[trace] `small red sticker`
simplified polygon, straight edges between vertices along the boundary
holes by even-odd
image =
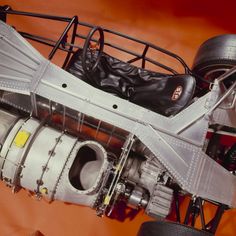
[[[183,87],[182,86],[178,86],[178,88],[177,86],[173,93],[171,99],[174,101],[178,100],[182,93],[183,89]]]

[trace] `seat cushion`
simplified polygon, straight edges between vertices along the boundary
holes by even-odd
[[[119,60],[105,53],[103,53],[97,68],[94,72],[85,74],[81,64],[82,55],[82,51],[80,48],[72,57],[66,69],[66,70],[80,79],[104,91],[109,92],[122,98],[129,100],[129,101],[144,107],[165,116],[175,115],[187,105],[191,101],[195,88],[195,81],[194,77],[185,74],[183,75],[170,75],[151,71],[137,67]]]

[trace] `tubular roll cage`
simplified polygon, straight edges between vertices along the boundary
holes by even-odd
[[[92,29],[96,26],[94,25],[79,21],[78,16],[68,17],[54,16],[50,15],[27,12],[12,10],[11,7],[6,5],[7,6],[0,6],[0,19],[6,22],[7,18],[7,15],[18,15],[46,19],[68,23],[57,41],[47,38],[24,32],[18,31],[22,36],[26,38],[43,44],[52,47],[52,49],[48,56],[48,59],[51,60],[54,56],[58,49],[67,52],[62,68],[65,69],[66,66],[71,56],[75,52],[74,48],[82,48],[79,46],[75,45],[76,38],[85,39],[88,37],[77,32],[77,27],[82,26]],[[135,52],[111,43],[109,42],[105,42],[104,45],[123,52],[133,56],[134,57],[126,62],[129,63],[133,63],[137,61],[141,60],[141,66],[144,70],[146,67],[146,61],[169,72],[172,74],[179,74],[177,71],[170,67],[154,60],[146,56],[149,50],[153,49],[168,56],[173,59],[182,66],[186,74],[190,74],[192,73],[190,69],[183,59],[179,56],[167,50],[157,46],[151,43],[140,40],[112,30],[106,28],[102,28],[104,32],[138,43],[144,47],[144,48],[141,54]],[[70,42],[67,42],[68,34],[71,29],[72,32]],[[98,40],[91,39],[96,42]]]

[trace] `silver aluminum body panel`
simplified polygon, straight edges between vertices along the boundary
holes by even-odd
[[[180,113],[173,117],[165,117],[117,97],[94,88],[46,60],[40,56],[29,45],[28,49],[28,59],[34,67],[30,76],[30,81],[10,79],[2,73],[0,76],[0,89],[8,91],[41,96],[83,113],[121,128],[133,134],[143,142],[184,190],[194,195],[203,197],[226,204],[232,207],[236,207],[236,177],[232,175],[208,157],[202,150],[204,141],[209,123],[213,121],[211,116],[212,112],[211,108],[216,104],[221,94],[219,85],[215,84],[211,92],[200,98]],[[7,54],[11,47],[18,48],[17,53],[21,56],[21,45],[28,45],[22,37],[12,29],[8,29],[4,23],[0,23],[0,46],[2,51],[6,49]],[[7,38],[14,45],[2,48]],[[5,54],[1,52],[0,59],[0,63],[4,62]],[[224,181],[223,185],[216,184],[219,179]],[[13,68],[20,68],[17,62]],[[62,88],[62,84],[67,84],[66,88]],[[117,109],[112,108],[115,103],[117,105]],[[37,57],[37,63],[35,63],[35,57]],[[69,189],[67,195],[71,195]]]
[[[12,91],[21,93],[25,94],[29,94],[30,86],[31,88],[32,75],[37,77],[38,66],[39,68],[43,59],[43,58],[26,40],[22,40],[22,38],[13,28],[6,24],[0,21],[0,26],[1,30],[0,37],[0,54],[1,58],[0,63],[0,72],[1,70],[0,76],[1,84],[8,88]]]

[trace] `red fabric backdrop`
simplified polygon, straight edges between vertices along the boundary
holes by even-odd
[[[199,0],[194,2],[187,0],[162,0],[158,1],[152,0],[131,0],[121,1],[99,0],[72,0],[68,1],[62,0],[39,1],[27,0],[16,1],[12,0],[0,0],[1,5],[7,4],[11,5],[13,9],[26,11],[30,11],[68,16],[79,15],[80,19],[84,21],[114,29],[151,42],[168,49],[182,56],[189,65],[191,65],[193,58],[198,47],[204,40],[217,34],[230,33],[236,33],[235,18],[235,10],[236,4],[234,0],[226,0],[222,2]],[[150,219],[141,212],[133,219],[127,218],[124,223],[117,220],[106,218],[100,218],[95,215],[95,211],[88,208],[79,206],[66,204],[61,202],[54,202],[50,204],[44,201],[38,201],[34,199],[24,190],[16,194],[12,194],[10,189],[6,187],[3,183],[0,183],[0,236],[22,236],[31,235],[34,231],[38,230],[47,236],[72,236],[76,235],[87,236],[115,236],[126,235],[135,236],[142,221]],[[236,235],[236,210],[231,210],[226,213],[218,230],[217,235],[225,236]],[[55,29],[44,24],[35,25],[21,17],[18,23],[29,29],[35,29],[39,31],[52,31]],[[215,212],[213,208],[207,207],[207,215],[210,216]],[[13,23],[17,20],[12,17],[11,22]]]

